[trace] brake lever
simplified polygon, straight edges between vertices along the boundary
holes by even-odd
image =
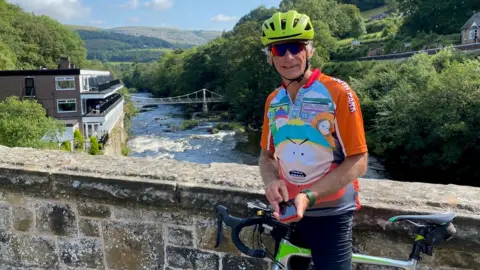
[[[220,219],[220,215],[217,215],[217,232],[216,243],[215,247],[216,249],[219,245],[221,241],[221,237],[223,234],[223,229],[222,222],[223,224],[221,217]]]

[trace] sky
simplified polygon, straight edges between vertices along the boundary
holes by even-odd
[[[124,26],[136,26],[169,27],[190,30],[231,30],[240,17],[263,4],[268,8],[273,6],[278,7],[281,0],[7,0],[8,3],[17,4],[26,11],[49,16],[65,24],[70,24],[109,28]]]

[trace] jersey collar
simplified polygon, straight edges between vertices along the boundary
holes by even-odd
[[[319,69],[315,68],[312,72],[312,73],[309,79],[306,84],[301,87],[303,88],[307,88],[311,86],[315,80],[317,80],[321,73]],[[282,81],[281,86],[286,89],[286,84]]]

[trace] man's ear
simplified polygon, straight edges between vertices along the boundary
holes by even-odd
[[[270,64],[268,65],[273,65],[273,58],[270,53],[269,55],[268,53],[267,58],[267,62]]]
[[[307,49],[307,58],[310,59],[313,57],[315,50],[315,48],[312,44],[311,46],[310,44],[309,49]]]

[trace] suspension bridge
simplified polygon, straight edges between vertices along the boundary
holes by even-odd
[[[202,89],[185,95],[163,98],[154,98],[142,97],[131,95],[131,99],[137,101],[135,102],[143,107],[148,107],[153,105],[180,104],[188,104],[203,103],[203,111],[206,112],[208,111],[207,103],[216,103],[224,101],[224,97],[221,95],[213,92],[206,89]]]

